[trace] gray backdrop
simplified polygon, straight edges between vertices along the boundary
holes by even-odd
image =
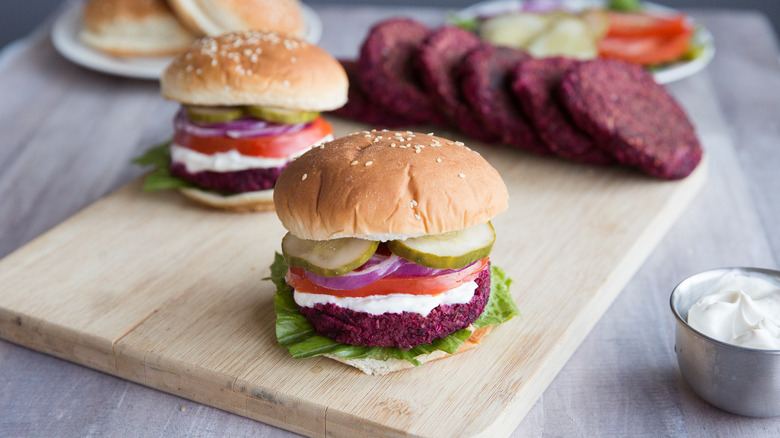
[[[0,0],[0,47],[27,34],[37,26],[51,16],[65,0]],[[659,0],[655,2],[677,8],[700,7],[717,7],[761,10],[766,13],[773,23],[775,31],[780,27],[780,1],[776,0]],[[411,0],[391,1],[369,0],[304,0],[304,2],[311,5],[325,3],[331,3],[352,4],[358,7],[363,4],[429,5],[450,7],[456,9],[478,2],[480,0]]]

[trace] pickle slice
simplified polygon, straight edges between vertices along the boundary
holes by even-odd
[[[301,239],[288,232],[282,240],[282,253],[288,265],[292,267],[298,267],[324,277],[337,277],[353,270],[362,265],[376,252],[379,242],[355,238],[344,238],[325,240],[311,240]]]
[[[389,249],[395,254],[405,259],[423,266],[439,269],[457,269],[468,265],[489,255],[495,240],[495,233],[492,224],[488,222],[461,230],[400,240],[391,241],[387,243]]]
[[[213,123],[219,123],[226,122],[237,119],[243,116],[244,112],[242,108],[238,107],[212,106],[200,106],[188,105],[184,107],[190,119],[198,122]]]
[[[580,59],[594,59],[598,53],[597,45],[598,41],[594,36],[589,24],[583,19],[577,16],[567,14],[558,17],[551,27],[531,41],[526,48],[530,54],[536,57],[565,56]]]
[[[531,13],[518,12],[499,15],[485,20],[481,25],[479,31],[481,38],[494,44],[517,48],[525,48],[526,44],[538,35],[545,31],[551,22],[552,15]]]
[[[276,123],[285,124],[290,124],[305,123],[314,120],[319,114],[319,112],[311,111],[297,111],[274,108],[251,106],[246,106],[246,112],[254,117]]]

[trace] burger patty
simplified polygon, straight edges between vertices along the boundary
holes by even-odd
[[[378,102],[389,111],[419,123],[429,122],[437,119],[438,115],[423,88],[413,64],[413,56],[430,32],[428,27],[414,20],[405,18],[393,18],[375,25],[370,31],[361,48],[358,67],[358,78],[363,89],[369,98]]]
[[[314,327],[318,334],[342,343],[360,346],[391,346],[408,350],[416,346],[429,343],[436,339],[445,337],[468,326],[482,314],[490,296],[490,271],[489,264],[476,278],[477,288],[469,303],[449,305],[444,304],[434,308],[426,317],[414,312],[392,313],[377,315],[345,309],[334,304],[317,304],[313,307],[299,307],[300,311]]]
[[[370,99],[363,89],[358,78],[358,61],[352,60],[341,60],[340,62],[347,74],[349,85],[347,103],[342,107],[332,111],[331,114],[365,123],[371,125],[376,128],[392,128],[416,124],[417,122],[391,112]]]
[[[440,111],[445,115],[452,125],[466,135],[488,142],[500,142],[500,136],[483,125],[480,120],[475,118],[467,102],[461,92],[460,81],[462,74],[462,63],[467,53],[482,44],[481,40],[476,35],[454,26],[444,26],[432,32],[421,46],[416,60],[423,82],[427,87],[430,99],[436,103]]]
[[[466,55],[462,67],[461,91],[477,117],[490,130],[500,135],[502,141],[517,148],[541,154],[550,154],[550,149],[538,138],[529,120],[512,97],[511,88],[511,74],[516,64],[531,57],[524,52],[516,49],[483,44],[474,49]]]
[[[272,189],[282,171],[286,166],[271,168],[260,168],[229,172],[224,172],[204,171],[193,173],[188,172],[184,164],[173,162],[170,167],[171,174],[176,177],[183,179],[201,188],[221,192],[240,193]]]
[[[608,164],[616,161],[609,153],[597,147],[592,138],[576,126],[557,98],[558,85],[564,73],[580,61],[574,59],[561,57],[553,57],[526,60],[515,67],[512,89],[525,112],[530,118],[539,136],[557,156],[574,161],[592,164]]]
[[[650,175],[665,179],[679,179],[689,175],[702,159],[702,151],[693,126],[684,111],[664,87],[656,83],[652,75],[639,65],[613,60],[598,59],[580,63],[574,66],[563,75],[560,85],[560,98],[577,125],[592,136],[602,148],[606,149],[621,163],[635,166]]]

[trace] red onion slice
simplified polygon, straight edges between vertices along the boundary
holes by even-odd
[[[306,277],[316,285],[335,290],[351,290],[360,288],[386,277],[430,277],[457,272],[467,268],[473,264],[457,269],[438,269],[426,267],[404,259],[394,254],[385,254],[375,253],[368,261],[358,268],[348,273],[338,277],[325,277],[314,274],[308,271],[304,271]]]
[[[207,123],[195,122],[188,117],[185,110],[181,109],[176,115],[174,119],[174,128],[178,131],[183,131],[189,134],[201,137],[255,138],[275,135],[290,134],[300,131],[307,127],[312,122],[293,124],[279,124],[270,122],[260,119],[249,117],[244,117],[231,121],[219,123]]]
[[[329,278],[317,275],[308,271],[304,271],[307,278],[315,284],[327,288],[337,290],[351,290],[360,288],[368,285],[392,273],[401,266],[404,260],[394,254],[385,255],[375,253],[369,260],[360,267],[342,276]]]
[[[407,260],[403,260],[404,263],[394,272],[392,274],[393,277],[430,277],[458,272],[474,264],[473,263],[458,269],[439,269],[422,266]]]

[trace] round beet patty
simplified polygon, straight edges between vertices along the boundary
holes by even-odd
[[[318,334],[342,343],[361,346],[391,346],[408,350],[418,345],[426,344],[467,327],[481,315],[490,296],[490,270],[489,265],[481,271],[476,280],[477,288],[470,302],[462,304],[448,305],[439,305],[426,316],[411,312],[389,313],[378,315],[354,311],[331,304],[318,304],[313,307],[299,307],[300,311],[315,328]]]
[[[201,188],[214,191],[238,193],[266,190],[273,188],[279,175],[286,166],[270,168],[259,168],[228,172],[224,172],[204,171],[193,173],[188,172],[184,164],[173,162],[170,167],[171,174],[176,177],[180,178],[192,183]]]

